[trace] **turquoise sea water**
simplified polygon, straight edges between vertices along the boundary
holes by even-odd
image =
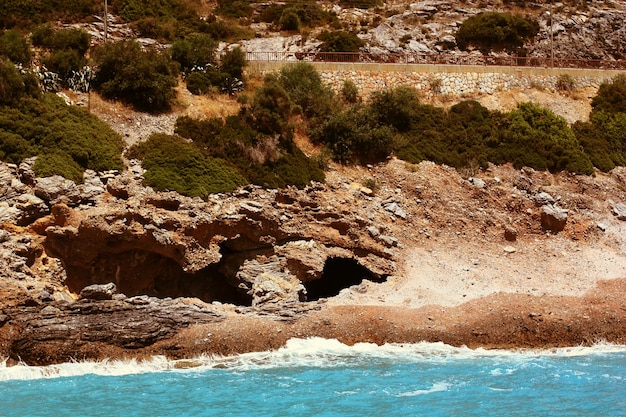
[[[149,362],[125,362],[75,363],[47,367],[3,366],[0,362],[0,417],[73,416],[300,416],[479,416],[494,415],[517,416],[609,416],[626,415],[626,346],[601,345],[590,348],[574,348],[545,351],[490,351],[451,347],[441,344],[384,345],[359,344],[350,348],[332,339],[291,340],[286,347],[277,351],[249,354],[225,358],[199,358],[193,361],[170,362],[158,357]]]

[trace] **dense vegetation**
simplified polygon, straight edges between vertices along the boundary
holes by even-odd
[[[514,51],[523,46],[524,42],[535,36],[539,30],[539,25],[536,21],[521,16],[498,12],[488,12],[484,13],[480,13],[465,20],[461,25],[455,35],[456,41],[459,48],[464,50],[471,46],[477,48],[486,53],[490,50],[505,50]]]
[[[592,101],[592,109],[589,122],[578,122],[574,124],[573,128],[584,150],[590,157],[594,166],[602,170],[607,171],[618,165],[622,166],[626,165],[626,75],[622,75],[615,78],[609,83],[605,83],[601,85],[596,96]]]
[[[0,28],[8,28],[19,27],[24,28],[29,27],[33,24],[38,24],[61,19],[68,21],[75,21],[84,20],[95,13],[102,8],[102,2],[96,2],[89,0],[3,0],[0,9]]]
[[[486,166],[489,161],[497,164],[510,163],[517,167],[528,166],[538,169],[555,172],[565,170],[576,173],[591,174],[595,162],[590,151],[585,151],[574,130],[568,126],[565,120],[548,110],[529,103],[520,104],[517,109],[505,114],[490,111],[474,101],[465,101],[451,107],[448,111],[420,102],[416,91],[405,86],[374,93],[367,105],[355,104],[335,113],[312,130],[311,137],[315,141],[326,146],[335,160],[344,163],[358,163],[382,161],[391,154],[412,163],[428,160],[461,168],[471,165]]]
[[[99,171],[123,168],[120,156],[122,148],[122,139],[104,123],[81,108],[66,105],[62,99],[51,94],[41,94],[36,79],[30,74],[22,75],[9,61],[0,61],[0,160],[17,163],[28,157],[39,155],[34,168],[36,173],[41,176],[57,174],[81,182],[83,169],[91,169]]]

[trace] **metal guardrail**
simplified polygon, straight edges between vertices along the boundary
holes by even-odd
[[[615,70],[626,70],[626,60],[605,60],[539,57],[497,56],[478,55],[424,54],[415,53],[401,54],[344,53],[336,52],[247,52],[247,61],[274,62],[296,62],[300,61],[309,62],[363,63],[370,63],[452,65],[474,65],[520,67],[542,67]]]

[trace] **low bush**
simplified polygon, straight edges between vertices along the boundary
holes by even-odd
[[[460,49],[464,50],[471,46],[475,47],[485,52],[492,50],[514,50],[522,46],[528,40],[534,37],[539,32],[539,24],[534,20],[520,16],[506,13],[494,12],[487,12],[471,16],[462,23],[455,35],[456,41]]]
[[[98,171],[124,168],[120,156],[123,144],[121,137],[107,125],[83,109],[66,105],[62,99],[52,94],[44,94],[40,98],[24,97],[1,108],[0,115],[0,156],[2,160],[18,163],[24,158],[39,155],[35,170],[40,175],[60,174],[77,181],[81,181],[83,169],[92,169]]]
[[[259,19],[264,22],[271,23],[279,27],[283,30],[298,30],[300,25],[311,28],[325,25],[337,20],[336,14],[325,10],[316,3],[300,1],[298,2],[291,2],[284,4],[272,3],[261,12]]]
[[[11,105],[16,103],[29,94],[26,77],[20,73],[13,63],[0,57],[0,105]]]
[[[615,77],[611,82],[601,84],[596,95],[592,100],[592,104],[593,112],[598,112],[602,111],[610,113],[626,113],[626,74],[624,75]]]
[[[38,24],[50,21],[57,21],[72,22],[81,20],[98,12],[102,7],[102,3],[91,0],[3,0],[0,10],[0,27],[5,28],[18,27],[27,28],[34,24]]]
[[[352,32],[340,31],[323,31],[318,35],[318,39],[322,42],[320,49],[321,52],[359,52],[360,48],[364,46],[365,42]]]
[[[512,162],[515,167],[529,166],[537,169],[555,172],[566,170],[573,173],[588,174],[593,173],[593,166],[588,155],[583,152],[581,146],[574,133],[569,127],[564,119],[555,115],[550,111],[530,103],[523,103],[507,115],[506,124],[500,133],[498,145],[492,148],[493,152],[490,160],[498,164]]]
[[[208,156],[195,146],[179,136],[163,134],[153,134],[146,141],[136,145],[128,151],[128,157],[142,159],[142,165],[146,170],[144,177],[145,183],[160,191],[176,191],[184,195],[195,197],[205,197],[212,193],[229,192],[246,183],[245,179],[231,166],[223,160]]]
[[[307,63],[298,63],[296,64],[283,67],[279,72],[277,79],[278,84],[285,90],[289,97],[300,109],[303,115],[312,119],[319,119],[331,114],[333,107],[333,95],[331,90],[323,83],[320,75],[313,66]]]
[[[394,136],[394,130],[389,126],[378,126],[371,118],[367,111],[359,106],[355,107],[345,112],[339,112],[333,115],[317,128],[312,131],[312,138],[315,142],[324,144],[330,150],[335,161],[346,164],[361,163],[361,164],[379,162],[387,158],[392,151],[392,144]]]

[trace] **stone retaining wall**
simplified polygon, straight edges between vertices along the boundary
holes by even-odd
[[[473,94],[488,94],[513,88],[528,88],[532,87],[550,89],[556,89],[559,76],[551,75],[535,75],[531,76],[499,73],[477,73],[473,72],[461,73],[401,73],[358,71],[325,71],[320,73],[324,82],[336,91],[340,91],[345,80],[352,80],[359,90],[362,97],[366,98],[374,91],[392,88],[402,85],[412,86],[427,96],[438,94],[452,96],[469,96]],[[573,78],[575,87],[584,87],[599,84],[610,79],[612,77],[585,77]]]
[[[338,63],[325,63],[311,62],[321,74],[323,80],[337,92],[341,89],[345,80],[352,80],[358,88],[361,96],[365,99],[374,91],[405,85],[412,86],[427,96],[436,94],[454,96],[469,96],[475,94],[488,94],[513,88],[534,88],[556,89],[558,81],[566,75],[574,79],[574,87],[596,86],[613,78],[621,72],[612,70],[595,70],[555,68],[467,66],[439,65],[396,65],[353,63],[346,64]],[[265,73],[271,72],[291,63],[268,62],[252,62],[249,69],[250,72]]]

